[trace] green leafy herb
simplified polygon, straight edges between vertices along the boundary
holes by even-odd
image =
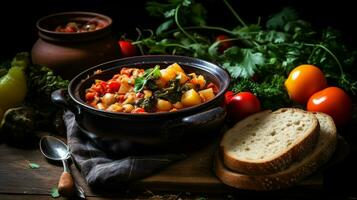
[[[160,67],[161,66],[157,65],[153,68],[147,69],[143,75],[144,76],[138,77],[135,80],[134,91],[137,92],[138,92],[144,89],[144,88],[148,83],[150,80],[154,80],[160,77],[161,76]]]
[[[141,98],[137,103],[138,106],[142,108],[147,112],[151,112],[155,110],[155,107],[157,103],[157,98],[154,96],[152,96],[148,98]]]
[[[262,107],[272,109],[272,110],[280,108],[283,105],[291,105],[292,103],[290,99],[289,100],[288,95],[284,87],[285,76],[275,75],[274,76],[261,83],[256,82],[252,81],[249,79],[242,79],[239,81],[234,83],[233,86],[232,90],[235,92],[250,91],[256,95],[260,99],[264,99],[264,101],[261,101]]]
[[[30,65],[27,72],[28,76],[28,85],[29,89],[33,95],[38,95],[47,96],[49,97],[53,91],[62,88],[67,88],[69,81],[63,79],[59,76],[55,75],[52,70],[44,66]]]
[[[60,197],[60,195],[58,191],[57,187],[53,187],[51,190],[51,194],[52,198],[56,198]]]
[[[284,82],[289,72],[298,65],[309,63],[317,66],[324,72],[330,85],[335,85],[341,87],[349,93],[355,95],[357,91],[357,76],[356,64],[357,52],[347,48],[343,41],[339,32],[330,28],[316,30],[310,23],[299,18],[298,13],[291,8],[286,8],[266,20],[266,24],[261,25],[260,21],[256,24],[250,24],[243,21],[226,0],[224,2],[229,10],[237,20],[238,24],[232,29],[216,26],[209,26],[205,16],[207,12],[202,5],[194,1],[176,0],[170,0],[165,3],[149,2],[147,6],[148,11],[153,15],[163,18],[163,22],[156,30],[156,34],[151,34],[147,37],[142,37],[135,42],[140,48],[144,54],[168,54],[185,55],[205,59],[218,64],[227,70],[231,76],[231,88],[237,92],[246,90],[254,92],[260,99],[264,109],[271,109],[286,106],[292,106],[284,86]],[[228,36],[232,46],[219,53],[219,47],[224,41],[216,41],[215,35],[224,34]],[[138,89],[142,88],[143,84],[139,84]]]
[[[250,49],[239,49],[238,47],[234,47],[227,50],[226,51],[224,55],[225,57],[225,61],[224,61],[222,66],[226,69],[227,69],[233,78],[239,78],[237,77],[247,78],[252,77],[257,69],[257,65],[261,65],[264,64],[265,59],[262,53],[258,52],[252,53],[254,52]]]
[[[158,90],[154,92],[154,96],[158,97],[156,98],[161,98],[166,100],[172,103],[176,103],[176,102],[180,101],[182,94],[185,91],[189,89],[185,89],[185,85],[181,86],[180,81],[180,79],[169,80],[169,86],[161,90]]]
[[[41,167],[40,166],[39,164],[30,162],[29,164],[29,168],[33,169],[37,169]]]

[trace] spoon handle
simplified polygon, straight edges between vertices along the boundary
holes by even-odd
[[[73,194],[74,184],[72,176],[69,172],[66,172],[64,171],[61,176],[58,185],[58,191],[61,196],[68,197],[72,195]]]
[[[61,196],[68,197],[72,195],[74,190],[74,181],[69,169],[68,165],[66,160],[62,160],[64,168],[64,171],[61,176],[58,185],[58,191]]]

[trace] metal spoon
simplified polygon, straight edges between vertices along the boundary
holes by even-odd
[[[73,178],[70,172],[70,168],[68,166],[67,160],[70,156],[70,151],[68,146],[62,141],[52,136],[45,136],[41,138],[40,143],[40,149],[43,155],[47,158],[53,160],[59,161],[61,160],[63,164],[64,170],[64,171],[61,176],[58,185],[58,191],[61,196],[67,197],[72,195],[74,191],[74,183]],[[84,196],[83,190],[79,187],[78,186],[76,192],[79,193],[80,197]]]

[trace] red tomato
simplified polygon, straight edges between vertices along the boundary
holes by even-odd
[[[118,95],[117,101],[119,102],[123,102],[125,99],[125,95],[121,94],[122,95]]]
[[[228,105],[228,104],[231,100],[234,95],[234,92],[230,91],[227,91],[225,94],[225,104]]]
[[[137,93],[136,93],[135,97],[138,98],[144,98],[145,94],[140,92],[139,92]]]
[[[136,108],[131,112],[134,113],[145,113],[146,111],[142,108]]]
[[[114,93],[118,91],[120,87],[120,82],[116,81],[110,81],[108,84],[107,89],[108,87],[107,92],[112,93]]]
[[[73,32],[77,32],[76,28],[72,26],[69,26],[67,25],[64,30],[63,32],[68,32],[69,33]]]
[[[346,124],[350,120],[352,116],[352,103],[350,97],[341,89],[337,87],[329,87],[322,90],[312,95],[308,101],[307,106],[307,111],[313,111],[326,113],[332,117],[337,126],[341,126]]]
[[[232,42],[230,41],[223,41],[225,42],[221,42],[218,47],[218,51],[221,53],[225,52],[224,51],[232,46]],[[228,36],[224,35],[220,35],[216,37],[216,41],[221,41],[225,40],[230,39]]]
[[[236,94],[231,98],[231,99],[227,105],[228,120],[232,122],[236,122],[252,114],[260,111],[260,102],[257,97],[253,94],[249,92],[241,92]]]
[[[219,91],[218,87],[214,84],[213,83],[209,83],[207,86],[207,88],[212,88],[214,94],[217,94]]]
[[[289,95],[290,99],[298,103],[303,104],[307,102],[311,95],[327,87],[327,83],[324,75],[322,71],[318,67],[311,65],[300,65],[292,70],[289,75],[285,82],[285,86]]]
[[[123,40],[121,40],[118,42],[121,50],[121,53],[122,57],[126,57],[135,56],[136,54],[136,47],[130,42],[132,41]]]
[[[85,97],[86,101],[91,102],[89,101],[93,101],[95,96],[95,92],[89,92],[87,93],[86,93]]]
[[[107,88],[107,84],[108,86],[107,82],[103,81],[101,81],[100,84],[102,87],[102,88],[106,89],[104,88]]]
[[[94,91],[98,93],[100,95],[104,94],[105,92],[105,88],[103,88],[103,86],[99,83],[96,84],[96,85],[92,87]]]

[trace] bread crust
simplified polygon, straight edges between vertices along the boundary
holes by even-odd
[[[269,174],[281,171],[287,168],[293,161],[298,160],[302,158],[307,154],[312,151],[317,142],[319,134],[319,125],[318,121],[315,116],[311,113],[300,109],[292,108],[282,108],[273,112],[269,110],[270,111],[263,111],[250,116],[240,122],[234,126],[239,126],[249,122],[256,118],[264,115],[271,114],[279,112],[285,112],[289,110],[293,110],[295,112],[303,112],[312,119],[312,126],[307,130],[311,133],[306,134],[306,137],[299,138],[296,143],[273,157],[268,159],[253,161],[238,159],[231,155],[223,142],[223,139],[220,146],[220,153],[223,159],[224,164],[230,169],[234,171],[240,172],[245,174],[260,175]],[[224,137],[229,137],[229,135],[225,134]]]
[[[331,117],[325,114],[317,113],[318,115],[322,115],[327,121],[328,119],[332,131],[328,134],[319,137],[319,141],[318,146],[315,147],[313,151],[309,154],[302,160],[294,162],[290,167],[286,169],[279,172],[274,173],[265,175],[249,175],[242,173],[236,172],[231,170],[224,165],[222,158],[219,153],[216,153],[214,161],[214,171],[217,177],[224,183],[230,186],[241,189],[264,191],[269,190],[275,190],[289,187],[295,184],[299,181],[312,173],[319,167],[326,163],[335,151],[337,141],[337,137],[336,128]]]

